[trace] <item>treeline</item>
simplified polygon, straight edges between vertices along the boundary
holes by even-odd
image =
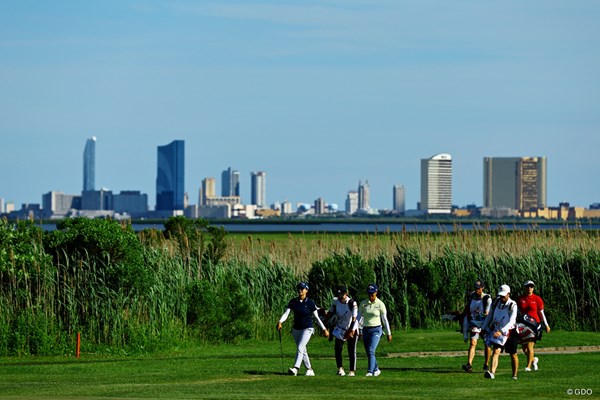
[[[0,355],[73,354],[76,334],[81,333],[82,351],[127,353],[148,352],[190,341],[234,341],[244,338],[274,339],[274,323],[293,295],[296,281],[309,280],[311,295],[321,307],[328,307],[336,284],[346,284],[358,300],[365,298],[364,289],[371,282],[378,282],[381,297],[389,308],[391,321],[396,329],[438,327],[443,314],[463,307],[467,292],[476,278],[481,278],[493,289],[506,282],[519,294],[523,280],[532,279],[547,305],[547,314],[554,328],[598,331],[600,302],[597,290],[600,285],[600,253],[597,247],[540,245],[518,256],[508,252],[491,256],[480,251],[476,243],[461,249],[450,246],[434,253],[427,253],[407,240],[405,235],[389,236],[395,248],[367,258],[350,248],[332,253],[323,259],[313,261],[305,273],[266,255],[250,263],[243,258],[227,258],[226,231],[205,221],[174,217],[166,222],[163,230],[145,230],[136,234],[130,225],[107,219],[74,218],[60,221],[55,231],[45,232],[28,220],[16,223],[0,220]],[[476,234],[462,233],[462,241],[478,241]]]

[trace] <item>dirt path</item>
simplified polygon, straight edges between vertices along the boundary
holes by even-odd
[[[575,346],[553,347],[535,347],[535,353],[556,354],[572,354],[588,352],[600,352],[600,345],[595,346]],[[422,357],[457,357],[466,355],[466,350],[463,351],[448,351],[426,352],[414,352],[394,353],[390,353],[385,357],[392,358]],[[477,355],[483,355],[483,350],[478,350]]]

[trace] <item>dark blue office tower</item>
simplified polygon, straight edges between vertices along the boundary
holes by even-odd
[[[156,202],[156,210],[184,210],[184,140],[176,140],[165,146],[158,146],[157,159]]]
[[[87,139],[84,151],[83,158],[83,191],[95,191],[95,149],[96,137],[94,136],[89,139]]]

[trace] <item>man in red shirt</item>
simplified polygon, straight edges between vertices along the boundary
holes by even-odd
[[[535,286],[534,281],[529,280],[524,283],[525,290],[525,294],[519,297],[517,301],[521,315],[528,315],[534,319],[539,324],[543,322],[546,332],[550,333],[550,328],[544,313],[544,303],[542,298],[533,293]],[[538,371],[538,358],[534,356],[534,345],[537,339],[535,339],[523,345],[523,350],[527,357],[527,365],[524,371],[531,371],[533,366],[534,371]]]

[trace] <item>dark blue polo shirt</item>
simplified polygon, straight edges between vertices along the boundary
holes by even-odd
[[[313,300],[306,297],[304,301],[299,300],[297,297],[289,301],[287,308],[290,308],[294,314],[294,318],[293,329],[301,330],[313,327],[313,312],[318,309]]]

